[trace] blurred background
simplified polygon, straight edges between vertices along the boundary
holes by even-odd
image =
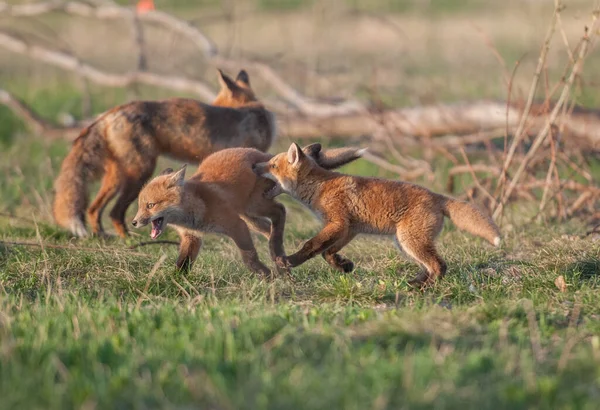
[[[331,100],[353,98],[369,101],[375,92],[380,103],[395,107],[474,99],[507,99],[506,73],[511,73],[519,59],[513,92],[526,94],[554,8],[552,0],[329,0],[321,1],[299,0],[154,0],[155,8],[190,22],[212,39],[221,55],[233,59],[250,59],[266,63],[291,85],[305,95]],[[177,95],[197,95],[141,85],[124,89],[84,84],[78,75],[0,48],[0,80],[2,87],[29,103],[43,117],[57,122],[64,113],[80,118],[133,98],[159,98]],[[0,29],[25,41],[68,53],[101,70],[124,73],[137,68],[138,54],[132,23],[126,19],[96,19],[55,12],[31,16],[14,17],[0,12]],[[214,68],[188,38],[156,24],[142,22],[148,71],[205,80],[217,90]],[[563,43],[567,40],[573,48],[582,34],[583,26],[589,23],[593,7],[592,0],[567,0],[562,15],[562,33],[555,34],[548,58],[548,68],[553,82],[560,77],[568,56]],[[577,88],[577,102],[585,106],[597,108],[600,98],[600,54],[594,53],[588,57],[582,79],[585,86]],[[0,139],[7,141],[19,127],[6,109],[0,107]],[[271,87],[250,71],[253,84],[260,98],[277,98]],[[33,4],[37,2],[9,1],[9,5]],[[119,1],[119,5],[130,6],[138,2]]]
[[[159,0],[60,2],[12,1],[0,2],[0,86],[52,126],[78,128],[79,122],[132,99],[155,99],[176,96],[194,97],[210,103],[210,94],[218,90],[215,68],[220,67],[232,75],[247,67],[255,93],[271,107],[290,110],[290,95],[335,107],[348,101],[382,109],[492,100],[503,106],[510,94],[511,101],[525,103],[546,34],[551,26],[555,3],[550,0],[243,0]],[[0,145],[4,153],[4,174],[16,182],[20,175],[13,170],[30,167],[32,158],[47,164],[29,171],[45,175],[35,180],[40,193],[37,204],[47,211],[52,179],[69,147],[68,140],[47,142],[45,132],[29,127],[13,111],[0,104]],[[594,0],[564,0],[556,23],[535,101],[556,95],[574,59],[585,27],[591,25],[600,4]],[[598,33],[594,32],[582,72],[576,78],[569,103],[595,110],[600,106],[600,55],[593,47]],[[150,72],[157,78],[182,78],[206,88],[199,91],[137,83],[112,86],[79,75],[77,65],[83,64],[98,74],[125,75],[132,72]],[[428,163],[438,158],[446,165],[433,165],[433,171],[448,175],[448,164],[461,165],[464,159],[457,151],[426,154]],[[371,163],[356,171],[361,173],[398,176],[389,165],[385,170]],[[594,181],[600,167],[594,158],[586,165],[592,170],[575,176],[584,182]],[[14,208],[24,194],[7,182],[1,188],[15,196]],[[430,172],[427,182],[439,190],[445,187],[446,178],[434,178]],[[538,176],[544,179],[549,159],[546,155]],[[489,146],[468,146],[469,155],[478,147],[489,155]],[[392,148],[402,151],[403,140],[397,137]],[[290,142],[284,135],[275,151]],[[326,131],[315,139],[329,142]],[[43,62],[49,53],[54,63]],[[495,154],[496,165],[501,162],[500,153]],[[495,148],[503,151],[502,138]],[[416,149],[410,156],[423,157]],[[469,173],[463,170],[462,177],[470,179]],[[583,167],[580,156],[573,160]],[[410,169],[410,161],[399,164]],[[268,66],[270,73],[259,70]]]

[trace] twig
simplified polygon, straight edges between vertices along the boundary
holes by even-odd
[[[386,170],[393,172],[397,174],[403,179],[409,180],[413,180],[427,173],[428,169],[417,169],[409,171],[402,167],[391,163],[369,152],[364,152],[362,158]]]
[[[557,116],[569,93],[574,80],[581,69],[587,49],[589,41],[588,32],[588,28],[586,27],[577,59],[572,69],[571,73],[564,86],[561,94],[551,114],[547,119],[544,127],[537,136],[527,153],[521,162],[512,180],[501,199],[493,214],[493,218],[496,219],[502,213],[504,205],[517,184],[522,173],[535,153],[547,136],[551,126],[555,121]],[[507,159],[503,173],[506,171],[506,165],[509,163]]]
[[[171,245],[175,245],[179,246],[180,244],[179,242],[167,240],[160,240],[156,241],[151,241],[141,242],[134,245],[129,246],[127,249],[136,249],[143,246],[156,245],[166,244]]]
[[[498,185],[500,188],[504,184],[506,173],[512,161],[516,149],[520,144],[524,134],[525,127],[537,88],[541,72],[545,64],[547,54],[550,47],[550,42],[554,32],[556,24],[557,15],[560,11],[562,6],[560,5],[559,0],[555,0],[555,7],[551,24],[544,40],[541,53],[538,60],[538,65],[535,72],[525,107],[522,113],[520,121],[512,143],[510,147],[503,167],[503,171]],[[494,220],[499,214],[498,210],[503,205],[501,200],[499,206],[494,213]]]
[[[113,248],[109,249],[86,247],[80,247],[72,246],[58,245],[43,243],[24,242],[14,241],[0,241],[0,245],[7,246],[7,245],[22,246],[38,247],[42,248],[60,249],[73,250],[83,251],[102,252],[106,253],[113,252],[121,252],[121,250]],[[139,252],[126,252],[131,255],[143,256],[147,256],[147,254]]]
[[[463,148],[461,147],[460,151],[472,177],[476,186],[480,189],[481,193],[482,191],[486,197],[491,201],[492,207],[496,207],[496,201],[494,197],[480,184],[479,180],[476,175],[473,168],[470,163],[468,158]]]

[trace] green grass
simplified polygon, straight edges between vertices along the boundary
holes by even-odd
[[[73,239],[53,224],[50,213],[53,181],[70,144],[32,136],[6,108],[0,109],[0,409],[180,409],[199,408],[224,409],[588,409],[596,408],[600,387],[600,247],[598,241],[581,235],[588,229],[582,221],[531,223],[535,207],[520,202],[508,210],[502,229],[505,241],[499,250],[446,224],[437,246],[450,267],[445,279],[424,292],[412,290],[407,283],[419,268],[398,253],[390,240],[369,237],[356,239],[341,252],[355,262],[356,270],[348,275],[335,272],[319,257],[293,270],[292,276],[266,281],[246,270],[231,240],[209,234],[193,270],[185,276],[174,269],[178,247],[151,245],[132,250],[127,247],[149,239],[147,228],[128,239]],[[466,65],[437,55],[447,44],[433,44],[423,63],[408,56],[395,70],[407,78],[380,86],[379,97],[390,107],[470,98],[505,98],[500,66],[490,56]],[[81,86],[75,76],[12,56],[0,74],[1,85],[26,101],[43,117],[55,122],[66,111],[78,119],[85,117]],[[474,10],[481,16],[503,8],[487,1],[378,1],[346,0],[346,6],[370,12],[399,12],[436,20]],[[285,238],[286,251],[293,252],[318,231],[319,224],[309,211],[286,196],[279,197],[288,210]],[[139,86],[139,93],[90,85],[91,111],[97,113],[133,98],[163,98],[172,92]],[[529,65],[535,65],[539,44],[496,41],[509,69],[527,50]],[[318,12],[317,2],[256,0],[250,5],[260,11]],[[187,18],[205,13],[196,0],[156,0],[157,7]],[[447,184],[448,160],[436,158],[432,163],[436,178],[427,185],[439,191]],[[344,167],[348,173],[394,177],[364,160]],[[587,107],[597,107],[600,95],[591,84],[576,90],[577,101]],[[258,236],[254,239],[262,260],[270,266],[266,241]],[[454,179],[457,194],[473,182],[467,173]],[[600,63],[597,52],[586,61],[587,77]],[[207,11],[223,9],[220,1],[202,0]],[[369,99],[368,81],[363,79],[357,97]],[[590,164],[592,175],[600,179],[600,161]],[[568,284],[564,293],[554,283],[559,276]],[[516,73],[529,81],[528,65]],[[553,64],[549,73],[555,78],[560,65]],[[157,172],[172,162],[161,158]],[[169,229],[162,239],[178,240]],[[284,149],[283,141],[273,151]]]
[[[0,219],[0,241],[42,243],[44,247],[0,244],[0,408],[111,408],[384,409],[411,408],[476,409],[594,408],[600,389],[600,307],[597,296],[600,283],[600,248],[597,242],[577,236],[586,228],[577,222],[545,225],[525,224],[526,206],[511,210],[503,229],[506,239],[501,249],[495,249],[447,225],[438,245],[449,266],[448,276],[435,287],[422,293],[409,288],[406,281],[418,272],[417,266],[398,255],[390,240],[359,237],[342,252],[358,265],[353,273],[343,275],[330,269],[320,257],[294,269],[292,277],[265,281],[245,269],[231,240],[210,234],[192,271],[184,276],[173,269],[178,249],[173,246],[148,246],[129,251],[126,246],[146,239],[146,230],[126,241],[89,239],[74,242],[53,224],[48,214],[53,178],[69,146],[22,137],[2,153],[0,191],[3,198]],[[283,196],[289,214],[284,245],[290,253],[318,231],[319,224],[302,206]],[[374,174],[375,170],[360,161],[346,168],[350,172]],[[262,260],[269,263],[265,239],[255,237]],[[562,274],[568,286],[562,294],[553,282]],[[170,230],[165,238],[177,239]],[[24,219],[6,217],[11,212]]]

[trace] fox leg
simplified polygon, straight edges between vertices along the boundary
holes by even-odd
[[[280,269],[287,270],[287,264],[283,240],[286,217],[286,212],[285,207],[281,204],[272,200],[268,200],[262,197],[262,191],[258,201],[253,197],[251,201],[251,205],[248,210],[249,214],[264,218],[268,218],[271,222],[269,225],[270,231],[267,237],[269,241],[269,249],[271,258]]]
[[[300,250],[294,254],[288,257],[288,261],[292,268],[297,266],[332,247],[337,242],[348,236],[348,228],[345,224],[335,223],[328,223],[316,236],[306,242]]]
[[[180,244],[179,255],[176,263],[177,269],[188,272],[198,255],[202,244],[202,238],[196,234],[186,231],[179,231],[180,239]]]
[[[120,194],[115,204],[110,213],[110,217],[117,232],[121,237],[126,237],[128,232],[125,221],[125,215],[128,207],[137,197],[143,186],[151,176],[156,164],[156,158],[151,158],[143,161],[138,168],[129,171],[121,186]]]
[[[232,238],[239,249],[243,261],[248,268],[253,271],[262,273],[267,277],[271,277],[271,272],[260,260],[254,245],[248,228],[245,222],[240,218],[238,216],[235,220],[231,221],[230,225],[225,228],[223,233]]]
[[[415,286],[422,286],[444,276],[448,267],[445,262],[438,253],[432,238],[428,238],[427,235],[419,236],[410,235],[398,230],[396,237],[399,244],[404,252],[419,263],[424,269],[413,279],[408,283]]]
[[[322,253],[322,257],[326,260],[329,265],[342,272],[349,273],[354,269],[354,263],[350,260],[342,256],[337,253],[353,239],[357,235],[349,233],[347,236],[341,239],[325,251]]]
[[[252,216],[248,215],[239,215],[248,225],[251,229],[263,235],[266,239],[270,238],[271,227],[271,223],[265,218]]]
[[[119,174],[119,170],[116,162],[112,161],[105,166],[105,173],[103,177],[101,187],[95,199],[88,209],[87,213],[93,233],[100,235],[105,235],[101,220],[103,211],[108,203],[116,194],[120,186]]]

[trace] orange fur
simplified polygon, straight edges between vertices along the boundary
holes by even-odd
[[[177,98],[161,101],[136,101],[116,107],[100,115],[95,122],[82,131],[62,164],[60,172],[55,182],[55,196],[53,211],[56,222],[77,236],[86,236],[85,218],[87,213],[93,233],[100,235],[104,233],[101,221],[103,210],[112,198],[117,197],[116,203],[109,214],[119,236],[125,236],[127,232],[124,219],[127,208],[153,173],[159,155],[165,155],[192,163],[199,163],[211,153],[230,147],[251,147],[267,152],[275,136],[275,118],[256,98],[250,84],[247,73],[242,70],[234,81],[219,70],[219,81],[222,89],[211,106],[192,99]],[[103,176],[101,187],[95,199],[88,209],[88,187],[91,181]]]
[[[423,285],[443,276],[446,271],[446,263],[436,251],[434,241],[442,229],[444,216],[448,217],[461,229],[485,239],[495,245],[500,244],[500,234],[496,225],[472,205],[430,191],[423,187],[404,182],[346,175],[326,170],[308,158],[296,144],[292,144],[287,152],[275,156],[269,161],[255,165],[256,174],[273,179],[286,192],[311,209],[324,223],[322,230],[313,238],[306,242],[300,250],[287,258],[292,268],[321,253],[329,264],[341,271],[350,272],[354,266],[352,262],[337,253],[358,234],[394,235],[398,246],[425,268],[411,283]]]
[[[172,225],[178,232],[181,238],[180,253],[177,263],[178,268],[190,267],[200,250],[202,232],[223,234],[232,238],[240,250],[244,263],[252,270],[266,275],[271,272],[259,260],[248,230],[248,225],[268,238],[271,258],[279,268],[286,268],[283,238],[286,212],[284,206],[274,200],[273,189],[276,185],[272,180],[259,177],[253,172],[254,165],[271,159],[272,155],[248,148],[231,148],[214,153],[206,158],[192,177],[184,181],[185,167],[175,173],[169,168],[153,179],[141,190],[138,200],[138,212],[132,223],[138,227],[153,223],[152,238],[158,237],[167,225]],[[315,161],[327,168],[336,168],[360,157],[360,150],[348,148],[322,152],[320,143],[305,147],[305,152]]]

